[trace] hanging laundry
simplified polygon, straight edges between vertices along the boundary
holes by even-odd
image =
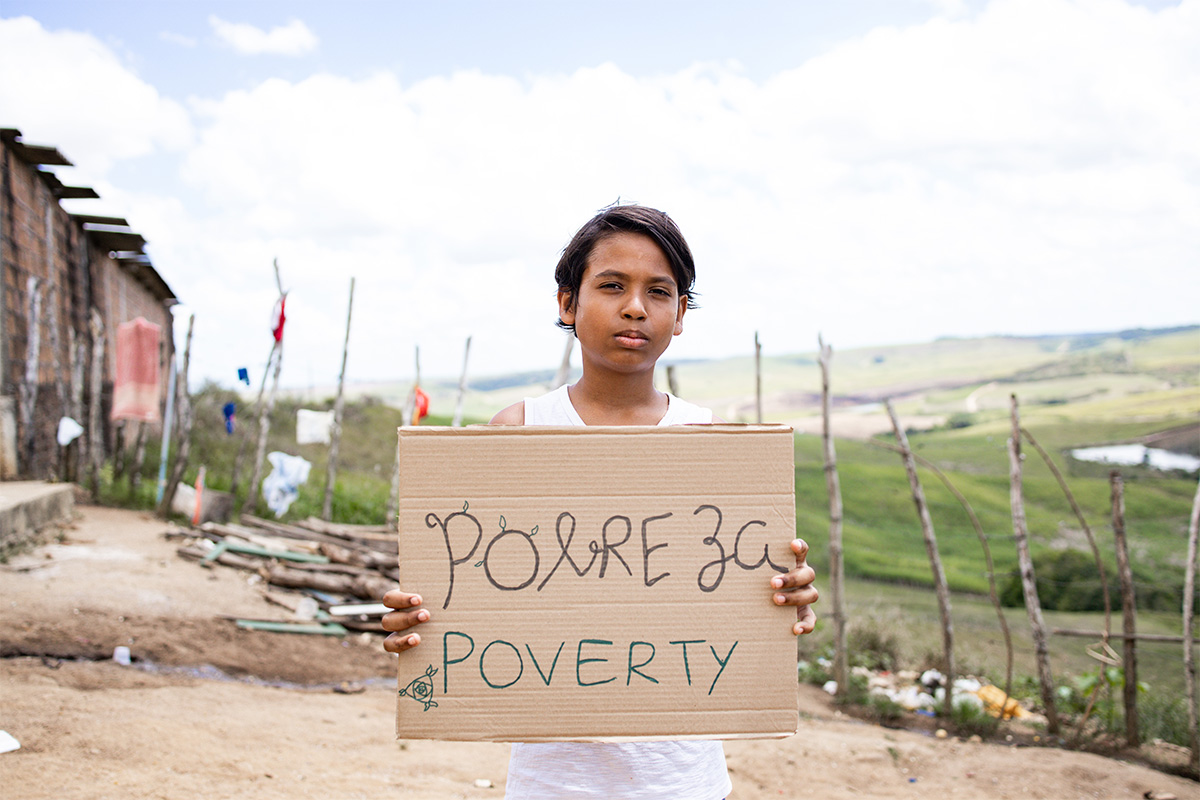
[[[242,367],[238,369],[238,380],[242,382],[249,387],[250,384],[250,379],[247,367]]]
[[[281,517],[299,496],[299,487],[307,481],[312,464],[302,457],[276,451],[267,454],[267,458],[272,466],[272,472],[263,480],[262,487],[263,499],[277,517]]]
[[[84,429],[77,421],[72,418],[64,416],[60,419],[57,430],[57,442],[61,447],[66,447],[83,433]]]
[[[110,417],[113,421],[124,419],[146,422],[156,422],[160,420],[159,400],[160,384],[159,369],[160,347],[160,326],[139,317],[117,327],[115,354],[115,377],[113,391],[113,403]]]
[[[278,298],[272,313],[272,332],[276,342],[281,342],[283,334],[284,325],[286,320],[285,310],[286,292]]]
[[[233,402],[228,402],[223,407],[223,415],[227,434],[233,434],[235,427],[236,404]]]
[[[413,424],[418,424],[422,418],[429,414],[430,398],[419,386],[414,389],[414,417]]]
[[[297,444],[319,443],[328,445],[331,441],[331,435],[334,422],[334,411],[317,411],[305,409],[297,409]]]

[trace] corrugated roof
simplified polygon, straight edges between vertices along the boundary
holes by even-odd
[[[84,233],[101,248],[108,251],[131,251],[140,252],[146,244],[146,239],[127,226],[90,223],[83,223]]]
[[[73,164],[54,147],[28,144],[21,141],[21,134],[19,130],[10,128],[1,128],[0,137],[4,139],[17,157],[29,164],[40,165],[73,166]]]
[[[125,218],[82,214],[68,212],[73,219],[81,224],[86,223],[94,223],[104,225],[111,225],[128,227],[129,223]]]
[[[55,174],[47,170],[38,169],[38,174],[49,187],[57,199],[95,199],[100,197],[91,187],[65,186]]]

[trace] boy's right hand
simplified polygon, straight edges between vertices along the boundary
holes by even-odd
[[[391,632],[384,642],[385,651],[399,653],[416,646],[420,643],[420,636],[416,633],[402,633],[429,619],[429,613],[422,605],[422,600],[419,595],[406,593],[398,589],[387,591],[382,600],[383,605],[393,609],[382,617],[382,629]]]

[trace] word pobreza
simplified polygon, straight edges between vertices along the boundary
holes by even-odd
[[[400,737],[514,741],[587,740],[788,735],[797,729],[794,609],[773,606],[769,580],[795,563],[788,544],[795,535],[791,429],[784,426],[718,426],[667,428],[401,428],[399,442],[400,482],[399,531],[401,587],[421,595],[433,618],[418,629],[423,644],[399,656],[397,730]]]

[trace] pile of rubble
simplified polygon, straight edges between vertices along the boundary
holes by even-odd
[[[912,670],[886,671],[873,671],[863,667],[852,667],[852,675],[865,679],[871,694],[885,697],[908,711],[932,715],[943,706],[946,690],[946,675],[932,668],[921,673]],[[1001,688],[969,676],[955,678],[950,689],[953,706],[969,705],[996,717],[1023,719],[1032,722],[1037,721],[1037,715],[1024,707],[1016,700],[1006,695]],[[831,680],[823,684],[823,689],[830,694],[836,694],[838,682]],[[823,659],[818,659],[818,663],[827,668],[831,665]]]
[[[396,533],[383,526],[350,525],[331,523],[312,517],[292,525],[243,514],[236,525],[208,521],[194,528],[167,534],[184,540],[176,552],[209,568],[215,564],[245,570],[269,586],[297,590],[301,593],[265,592],[265,598],[294,612],[291,621],[234,619],[240,627],[283,632],[343,635],[352,630],[380,633],[379,618],[388,610],[378,602],[384,593],[398,584],[398,547]]]

